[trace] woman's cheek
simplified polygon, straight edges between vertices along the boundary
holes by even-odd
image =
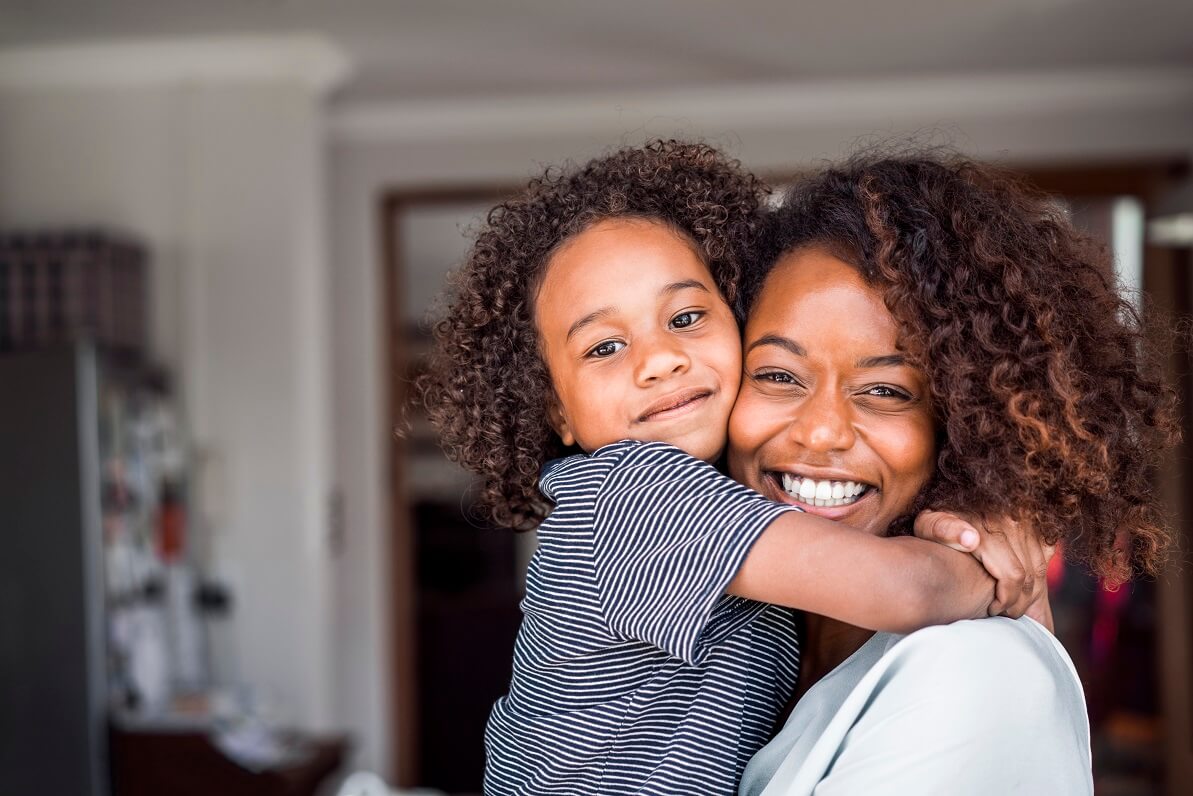
[[[918,493],[923,484],[930,478],[935,466],[935,453],[934,434],[930,421],[915,417],[870,435],[871,445],[880,449],[880,453],[896,482],[904,483],[913,494]]]
[[[744,483],[751,483],[752,479],[745,466],[746,462],[757,450],[756,440],[763,435],[761,418],[755,410],[755,402],[751,397],[751,387],[744,380],[729,419],[728,438],[728,459],[731,475]]]
[[[759,413],[753,390],[747,380],[743,380],[740,387],[734,406],[729,419],[729,439],[731,447],[735,445],[735,441],[742,443],[741,447],[745,447],[749,440],[759,435],[762,417]]]

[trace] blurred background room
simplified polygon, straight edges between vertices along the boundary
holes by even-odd
[[[423,420],[398,438],[404,392],[427,344],[435,297],[486,209],[543,168],[655,137],[704,138],[775,184],[871,142],[915,137],[1021,170],[1113,249],[1119,279],[1156,318],[1193,312],[1193,4],[1185,0],[1009,0],[1000,3],[856,0],[606,0],[600,3],[437,0],[0,1],[0,752],[0,793],[136,796],[140,794],[333,794],[349,772],[370,771],[385,781],[356,779],[351,792],[479,793],[487,710],[507,686],[523,573],[534,539],[489,529],[471,505],[472,479],[445,459]],[[1082,674],[1091,717],[1098,794],[1184,794],[1193,780],[1193,588],[1188,564],[1193,522],[1193,470],[1187,441],[1155,475],[1182,545],[1164,577],[1113,589],[1057,559],[1049,574],[1059,635]],[[1177,349],[1170,364],[1187,409],[1193,402],[1190,351]]]

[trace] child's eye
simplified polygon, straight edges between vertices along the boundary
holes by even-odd
[[[671,319],[670,324],[670,328],[686,328],[692,326],[702,318],[705,314],[703,311],[686,311],[678,314]]]
[[[588,352],[587,357],[603,358],[611,356],[621,350],[625,347],[625,342],[614,340],[607,340],[598,344]]]

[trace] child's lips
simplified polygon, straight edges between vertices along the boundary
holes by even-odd
[[[637,422],[649,422],[669,419],[693,410],[714,393],[710,389],[704,388],[688,388],[673,392],[651,403],[642,414],[638,417]]]

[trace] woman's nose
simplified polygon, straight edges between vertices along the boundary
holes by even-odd
[[[850,449],[855,441],[855,432],[848,416],[848,409],[844,397],[832,395],[826,391],[809,395],[800,405],[790,424],[790,435],[802,446],[817,453]]]
[[[637,340],[639,348],[635,376],[637,383],[641,386],[646,386],[685,372],[690,368],[691,360],[684,348],[676,341],[665,336],[660,339]]]

